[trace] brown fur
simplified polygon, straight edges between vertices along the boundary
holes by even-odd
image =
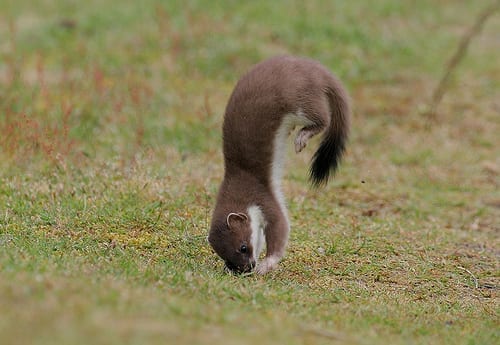
[[[209,234],[209,242],[216,252],[233,271],[243,272],[251,270],[258,258],[252,258],[250,220],[242,218],[233,222],[227,220],[231,212],[246,214],[249,205],[257,205],[261,209],[267,224],[264,230],[266,242],[266,257],[257,269],[261,274],[273,269],[284,253],[290,231],[285,208],[281,205],[271,176],[276,135],[286,115],[301,111],[310,124],[299,130],[296,141],[296,152],[300,151],[309,138],[326,129],[322,147],[324,151],[314,162],[321,169],[326,169],[326,181],[330,170],[334,169],[344,149],[344,145],[349,129],[349,107],[346,93],[337,79],[325,68],[316,61],[288,56],[279,56],[267,60],[258,64],[239,80],[229,100],[225,114],[223,128],[225,175],[219,191]],[[324,182],[325,171],[318,178],[311,169],[313,184]],[[249,253],[240,253],[239,249],[243,244],[249,248]],[[333,149],[335,157],[324,157]]]

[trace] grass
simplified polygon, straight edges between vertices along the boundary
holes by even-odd
[[[462,34],[487,1],[353,2],[334,1],[172,2],[143,1],[136,4],[106,0],[81,3],[59,2],[0,1],[0,322],[0,342],[7,344],[152,343],[176,343],[399,344],[493,344],[499,342],[499,161],[498,152],[500,77],[497,34],[500,28],[499,15],[493,16],[471,47],[432,122],[427,121],[422,112],[446,62]],[[354,101],[353,130],[346,158],[336,178],[324,189],[316,191],[307,188],[307,167],[315,146],[313,142],[302,155],[291,155],[284,185],[293,228],[288,251],[278,270],[264,277],[235,277],[224,274],[222,264],[205,242],[210,214],[223,172],[220,129],[225,104],[238,77],[255,62],[280,52],[315,57],[334,71],[346,84]]]

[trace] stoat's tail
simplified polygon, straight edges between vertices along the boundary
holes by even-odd
[[[313,186],[319,186],[328,182],[330,174],[334,174],[339,164],[345,150],[345,146],[348,138],[350,123],[350,111],[349,98],[346,91],[338,80],[333,79],[326,92],[329,98],[331,117],[329,127],[325,130],[322,141],[312,160],[312,164],[310,168],[310,180]]]

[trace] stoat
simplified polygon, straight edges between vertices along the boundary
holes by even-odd
[[[223,126],[223,149],[225,168],[224,178],[219,191],[212,219],[208,240],[213,249],[224,261],[228,269],[236,273],[251,272],[255,267],[257,273],[264,274],[275,268],[285,252],[290,229],[284,197],[280,188],[286,150],[286,139],[296,126],[300,127],[294,141],[296,154],[302,151],[310,138],[324,131],[323,138],[313,158],[310,170],[310,181],[315,186],[326,184],[338,165],[344,152],[349,130],[350,109],[348,96],[340,81],[318,62],[308,59],[290,56],[277,56],[264,61],[256,65],[238,81],[227,104]],[[258,263],[259,255],[266,246],[266,257]]]

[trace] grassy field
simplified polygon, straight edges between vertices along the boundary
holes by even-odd
[[[494,344],[499,342],[500,230],[500,40],[500,14],[491,17],[459,66],[434,119],[428,118],[423,110],[459,40],[488,1],[246,1],[86,1],[5,1],[0,1],[0,344],[317,344]],[[300,156],[290,153],[284,188],[291,216],[292,233],[288,251],[278,270],[266,276],[237,277],[224,274],[223,265],[205,241],[216,192],[222,177],[221,126],[225,104],[237,79],[254,63],[281,52],[319,59],[344,81],[352,97],[354,110],[351,138],[345,160],[335,179],[323,190],[310,190],[307,183],[308,164],[316,145],[312,142]]]

